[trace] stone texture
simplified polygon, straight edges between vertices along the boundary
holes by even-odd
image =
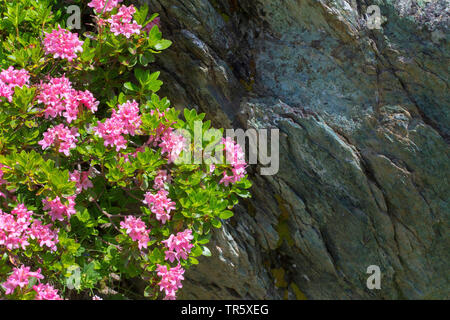
[[[163,90],[175,106],[194,108],[206,113],[216,126],[228,128],[280,128],[280,172],[273,176],[260,176],[258,165],[250,168],[253,198],[240,204],[233,219],[216,233],[210,245],[213,257],[201,259],[199,266],[188,271],[181,299],[450,299],[449,271],[449,138],[449,49],[448,45],[449,1],[269,0],[146,0],[153,12],[160,12],[164,36],[174,41],[174,46],[158,58],[156,68],[161,69],[166,85]],[[379,5],[383,17],[381,30],[368,30],[366,10],[369,5]],[[381,290],[368,290],[366,285],[368,265],[379,265],[382,272]]]

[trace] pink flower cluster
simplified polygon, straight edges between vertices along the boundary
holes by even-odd
[[[150,230],[146,228],[146,224],[139,218],[132,216],[127,216],[120,224],[121,228],[126,229],[126,233],[130,236],[133,241],[138,241],[138,245],[139,249],[146,248],[149,241],[149,234]]]
[[[58,242],[58,230],[51,230],[52,225],[43,225],[40,220],[35,220],[31,225],[33,212],[28,210],[23,204],[19,204],[15,209],[11,211],[11,214],[3,213],[0,209],[0,244],[5,246],[10,250],[21,248],[24,249],[29,245],[29,238],[36,240],[40,247],[47,246],[52,251],[56,251],[56,245]]]
[[[161,188],[155,195],[150,192],[145,193],[145,199],[143,203],[148,205],[151,211],[156,215],[156,219],[160,221],[165,225],[166,221],[171,219],[170,212],[175,209],[175,203],[171,199],[167,197],[169,192]]]
[[[223,171],[223,177],[219,182],[227,186],[231,183],[235,183],[239,181],[246,176],[246,172],[245,167],[246,169],[245,155],[241,148],[239,144],[235,143],[234,140],[229,137],[221,139],[225,147],[226,157],[226,162],[232,165],[232,175],[228,177],[227,171]]]
[[[45,54],[52,54],[55,59],[58,58],[64,59],[66,58],[69,62],[78,57],[77,56],[76,52],[82,52],[83,50],[82,46],[83,42],[79,40],[78,35],[69,31],[58,26],[58,29],[52,30],[52,33],[45,33],[44,44]]]
[[[31,278],[35,278],[38,282],[45,277],[41,274],[41,270],[39,269],[35,272],[31,272],[29,267],[23,265],[19,268],[14,268],[13,273],[8,277],[7,281],[2,284],[5,289],[5,295],[13,294],[17,287],[23,288],[28,286]],[[38,284],[33,286],[33,289],[36,293],[35,300],[62,300],[58,293],[58,290],[54,289],[51,285],[38,283]]]
[[[184,149],[186,140],[182,135],[173,132],[172,128],[167,129],[161,137],[162,142],[159,145],[162,150],[162,154],[167,153],[168,155],[168,163],[171,163],[175,161],[183,150]]]
[[[163,189],[165,188],[165,184],[171,182],[171,177],[167,172],[167,170],[159,170],[154,180],[154,189],[158,190]]]
[[[8,69],[4,70],[0,73],[0,81],[8,85],[13,88],[17,86],[22,87],[29,84],[30,77],[29,72],[23,69],[19,70],[15,70],[15,68],[11,66]]]
[[[194,245],[190,243],[194,238],[190,229],[186,229],[186,230],[182,232],[178,232],[176,236],[172,234],[167,240],[161,241],[169,249],[165,253],[165,260],[170,260],[168,261],[173,262],[176,258],[179,262],[180,258],[187,260],[190,252]]]
[[[110,29],[116,36],[120,34],[124,35],[126,38],[130,38],[132,34],[139,34],[142,26],[138,24],[134,19],[133,21],[133,16],[136,11],[135,6],[121,6],[117,14],[111,16],[111,18],[107,20],[110,24]]]
[[[146,145],[151,145],[149,146],[157,147],[160,142],[161,142],[161,138],[165,131],[169,129],[161,123],[160,123],[158,127],[157,127],[155,131],[156,131],[154,135],[151,135],[146,143]],[[151,110],[151,115],[153,115],[154,114],[154,110]]]
[[[88,6],[94,9],[96,13],[102,13],[104,9],[104,12],[109,12],[111,11],[117,6],[119,2],[122,2],[122,0],[94,0],[89,3],[88,2]]]
[[[25,249],[29,244],[29,229],[31,222],[32,211],[28,211],[26,207],[22,204],[19,204],[10,214],[4,213],[0,210],[0,245],[6,246],[7,249],[12,250],[20,248]]]
[[[83,189],[86,190],[93,187],[93,185],[89,178],[89,176],[90,172],[88,171],[81,172],[77,170],[74,170],[73,172],[69,174],[69,180],[75,182],[76,182],[76,194],[77,194],[81,193]]]
[[[4,102],[3,101],[1,98],[1,97],[5,97],[9,102],[12,102],[12,97],[14,93],[14,90],[9,86],[1,81],[0,82],[0,102]]]
[[[78,142],[77,138],[79,135],[78,131],[75,127],[70,129],[62,124],[60,124],[55,127],[50,128],[43,134],[44,138],[37,144],[41,145],[43,150],[44,150],[53,145],[59,146],[59,152],[63,153],[67,156],[71,155],[70,154],[70,150],[76,148],[76,142]]]
[[[24,288],[29,284],[29,278],[35,278],[39,280],[45,278],[40,272],[42,271],[39,269],[35,272],[31,272],[29,267],[23,265],[19,268],[14,268],[13,273],[8,277],[7,281],[2,284],[6,291],[5,294],[7,295],[12,294],[17,287]]]
[[[39,103],[43,103],[46,107],[44,111],[45,118],[48,119],[49,117],[54,118],[58,116],[64,116],[69,124],[70,123],[77,119],[81,106],[84,106],[93,113],[97,111],[99,103],[95,98],[91,92],[87,90],[83,91],[78,91],[73,88],[71,83],[67,77],[63,76],[59,78],[51,78],[49,83],[41,83],[39,94],[37,98]]]
[[[30,229],[30,239],[36,239],[40,247],[47,246],[52,252],[57,250],[56,244],[58,243],[58,235],[59,229],[53,230],[51,229],[52,225],[51,224],[47,225],[43,225],[41,221],[35,220],[32,225]]]
[[[33,288],[36,292],[35,300],[62,300],[62,299],[57,292],[59,291],[52,286],[48,284],[41,284],[40,282],[40,284],[33,286]]]
[[[98,126],[94,130],[96,134],[104,139],[104,146],[116,146],[116,151],[126,148],[127,141],[123,136],[124,134],[135,135],[141,124],[142,123],[139,112],[139,104],[134,100],[132,101],[128,101],[123,104],[118,106],[118,111],[114,110],[113,109],[111,118],[106,119],[105,123],[98,122]]]
[[[8,69],[1,71],[0,76],[0,97],[4,97],[10,102],[12,101],[12,97],[14,93],[15,86],[22,87],[29,84],[30,75],[27,71],[23,69],[19,70],[15,70],[11,65]],[[0,98],[0,102],[2,101]]]
[[[52,221],[58,220],[63,221],[66,216],[69,220],[71,216],[76,213],[75,206],[75,196],[67,197],[68,203],[67,205],[61,202],[61,199],[57,196],[55,199],[51,200],[47,196],[47,198],[42,200],[44,206],[43,210],[49,210],[49,214],[51,217]]]
[[[166,295],[164,299],[167,300],[176,300],[176,291],[180,288],[182,288],[182,284],[181,281],[185,279],[183,275],[185,271],[179,264],[177,267],[173,267],[168,270],[166,266],[157,264],[157,269],[158,270],[157,275],[161,277],[161,281],[157,284],[160,286],[160,291],[164,290]]]

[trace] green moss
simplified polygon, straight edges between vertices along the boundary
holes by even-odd
[[[290,246],[294,245],[294,241],[290,233],[289,224],[289,212],[286,207],[284,201],[279,195],[275,195],[275,197],[278,203],[279,208],[281,213],[278,219],[278,223],[276,227],[276,230],[279,236],[278,244],[278,247],[282,245],[283,241],[286,240],[286,243]]]
[[[220,13],[225,22],[228,23],[230,19],[230,18],[227,14],[223,13]]]
[[[294,293],[296,297],[297,300],[307,300],[307,298],[305,294],[300,290],[296,284],[292,282],[290,285],[290,287]]]
[[[275,286],[278,288],[287,288],[288,286],[288,284],[285,279],[285,271],[282,267],[278,268],[271,269],[272,276],[274,277],[275,281]]]

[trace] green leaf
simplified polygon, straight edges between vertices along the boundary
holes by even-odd
[[[222,225],[220,221],[214,218],[214,219],[211,220],[211,223],[213,227],[217,228],[221,228]]]
[[[229,210],[224,210],[226,211],[222,211],[219,215],[220,219],[224,219],[223,220],[231,218],[231,217],[235,215],[234,214],[233,212]]]

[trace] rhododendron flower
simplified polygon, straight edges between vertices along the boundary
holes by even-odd
[[[79,103],[83,105],[89,110],[93,113],[94,113],[98,110],[98,106],[100,102],[96,99],[90,91],[86,90],[84,91],[78,91],[77,94],[77,99]]]
[[[149,241],[149,234],[150,230],[146,228],[146,224],[139,218],[132,216],[127,216],[124,221],[121,222],[120,225],[123,229],[126,229],[126,233],[130,236],[133,241],[138,241],[138,245],[139,249],[146,248]]]
[[[29,284],[29,277],[33,277],[39,280],[45,277],[40,273],[42,269],[39,269],[35,272],[31,272],[29,267],[23,265],[19,268],[14,268],[12,274],[8,278],[6,282],[2,284],[6,291],[5,294],[8,295],[13,293],[16,287],[23,288]]]
[[[143,30],[147,32],[150,32],[154,25],[158,26],[158,28],[161,28],[160,23],[160,19],[161,18],[157,17],[155,18],[144,27]]]
[[[120,34],[124,35],[126,38],[130,38],[134,34],[139,34],[142,26],[138,24],[134,19],[133,21],[133,16],[136,11],[135,7],[131,5],[132,6],[121,6],[117,14],[111,16],[111,18],[107,20],[110,24],[110,29],[116,36]]]
[[[146,145],[151,145],[149,146],[157,147],[160,142],[161,142],[161,138],[165,131],[169,130],[173,130],[172,128],[168,128],[164,125],[161,122],[156,129],[154,135],[151,135],[146,143]],[[154,110],[151,110],[152,116]]]
[[[167,153],[168,155],[168,163],[171,163],[175,161],[183,150],[185,146],[186,140],[181,134],[176,133],[171,130],[166,130],[163,134],[161,138],[162,142],[158,145],[162,150],[162,154]]]
[[[131,101],[128,101],[118,106],[118,111],[114,110],[112,116],[118,119],[122,122],[123,126],[123,132],[126,134],[135,135],[139,128],[142,123],[139,112],[140,112],[139,108],[139,104],[135,100]]]
[[[68,203],[67,205],[62,203],[60,198],[57,196],[55,199],[51,200],[47,197],[47,198],[42,200],[44,206],[43,210],[49,210],[49,214],[51,217],[52,221],[58,220],[62,222],[66,216],[69,220],[72,215],[76,213],[75,206],[75,196],[67,197]]]
[[[148,205],[151,211],[156,215],[156,219],[161,221],[164,225],[166,221],[171,219],[170,212],[175,209],[175,203],[171,199],[167,197],[168,191],[161,189],[155,195],[150,192],[145,193],[145,199],[143,203]]]
[[[239,144],[235,143],[234,140],[229,137],[221,139],[224,145],[224,149],[226,153],[226,162],[232,165],[232,174],[230,177],[225,170],[223,173],[223,177],[219,182],[227,186],[231,183],[235,183],[239,181],[246,176],[246,172],[245,167],[246,169],[245,155],[241,148]]]
[[[122,2],[122,0],[94,0],[89,3],[88,4],[89,7],[93,8],[96,13],[104,13],[112,11],[116,6],[117,8],[118,3]]]
[[[94,114],[97,111],[99,103],[88,90],[82,91],[78,91],[72,88],[71,82],[64,75],[63,77],[50,79],[49,83],[41,83],[40,87],[40,91],[37,98],[39,103],[43,103],[45,105],[44,114],[47,120],[49,117],[54,118],[58,116],[64,116],[69,124],[70,122],[77,119],[80,108],[83,105]]]
[[[164,300],[176,300],[176,293],[178,289],[182,288],[182,285],[181,281],[185,279],[183,275],[185,271],[179,264],[177,267],[173,267],[168,270],[166,266],[157,264],[157,276],[161,277],[161,281],[157,284],[160,286],[160,291],[164,290],[166,295]]]
[[[0,73],[0,81],[7,85],[11,88],[13,88],[17,86],[19,87],[23,87],[24,85],[28,85],[30,77],[29,72],[24,69],[19,70],[15,70],[15,68],[11,66],[8,69],[4,70]]]
[[[83,189],[86,190],[93,187],[93,185],[89,178],[89,171],[79,172],[81,171],[75,170],[71,173],[69,173],[69,180],[72,181],[76,182],[76,194],[77,194],[81,193]]]
[[[53,145],[59,146],[59,152],[63,153],[67,156],[71,155],[70,154],[70,150],[76,148],[76,142],[78,142],[77,138],[79,135],[78,131],[75,127],[70,129],[66,127],[62,124],[59,124],[58,126],[48,129],[47,132],[44,132],[44,138],[37,144],[41,145],[43,150],[44,150]]]
[[[53,286],[46,284],[37,284],[39,285],[34,285],[33,288],[36,292],[35,300],[62,300],[58,293],[58,290],[53,287]]]
[[[135,135],[142,123],[139,112],[139,106],[137,102],[133,100],[134,101],[128,101],[123,104],[118,106],[118,110],[113,110],[111,118],[106,119],[104,123],[99,121],[97,126],[94,130],[96,134],[104,139],[104,146],[116,146],[116,151],[126,148],[127,141],[123,136],[123,134]]]
[[[167,240],[161,241],[168,249],[165,253],[165,260],[169,260],[172,263],[175,259],[180,260],[180,258],[187,260],[190,252],[194,245],[190,243],[194,238],[190,229],[186,229],[185,231],[177,233],[176,237],[173,233]]]
[[[2,245],[6,247],[7,249],[12,250],[20,248],[25,249],[29,244],[28,240],[29,238],[29,227],[31,223],[32,211],[29,211],[23,204],[19,204],[16,208],[12,210],[10,214],[5,213],[0,210],[0,246]]]
[[[3,102],[3,99],[1,99],[2,97],[6,98],[9,102],[12,102],[12,97],[14,93],[14,90],[8,85],[2,81],[0,79],[0,102]]]
[[[154,180],[154,189],[158,190],[160,189],[164,189],[166,183],[170,183],[171,179],[171,177],[172,176],[168,175],[167,170],[159,170]]]
[[[41,221],[35,220],[30,228],[30,238],[36,239],[40,246],[40,247],[47,246],[52,252],[57,250],[56,244],[59,242],[58,237],[58,230],[51,230],[52,225],[43,225]]]
[[[82,52],[83,50],[82,46],[84,41],[80,41],[77,34],[69,31],[58,26],[58,29],[53,30],[51,33],[45,33],[44,43],[44,47],[46,54],[52,54],[55,59],[58,58],[64,59],[66,58],[69,62],[76,58],[77,58],[76,52]]]

